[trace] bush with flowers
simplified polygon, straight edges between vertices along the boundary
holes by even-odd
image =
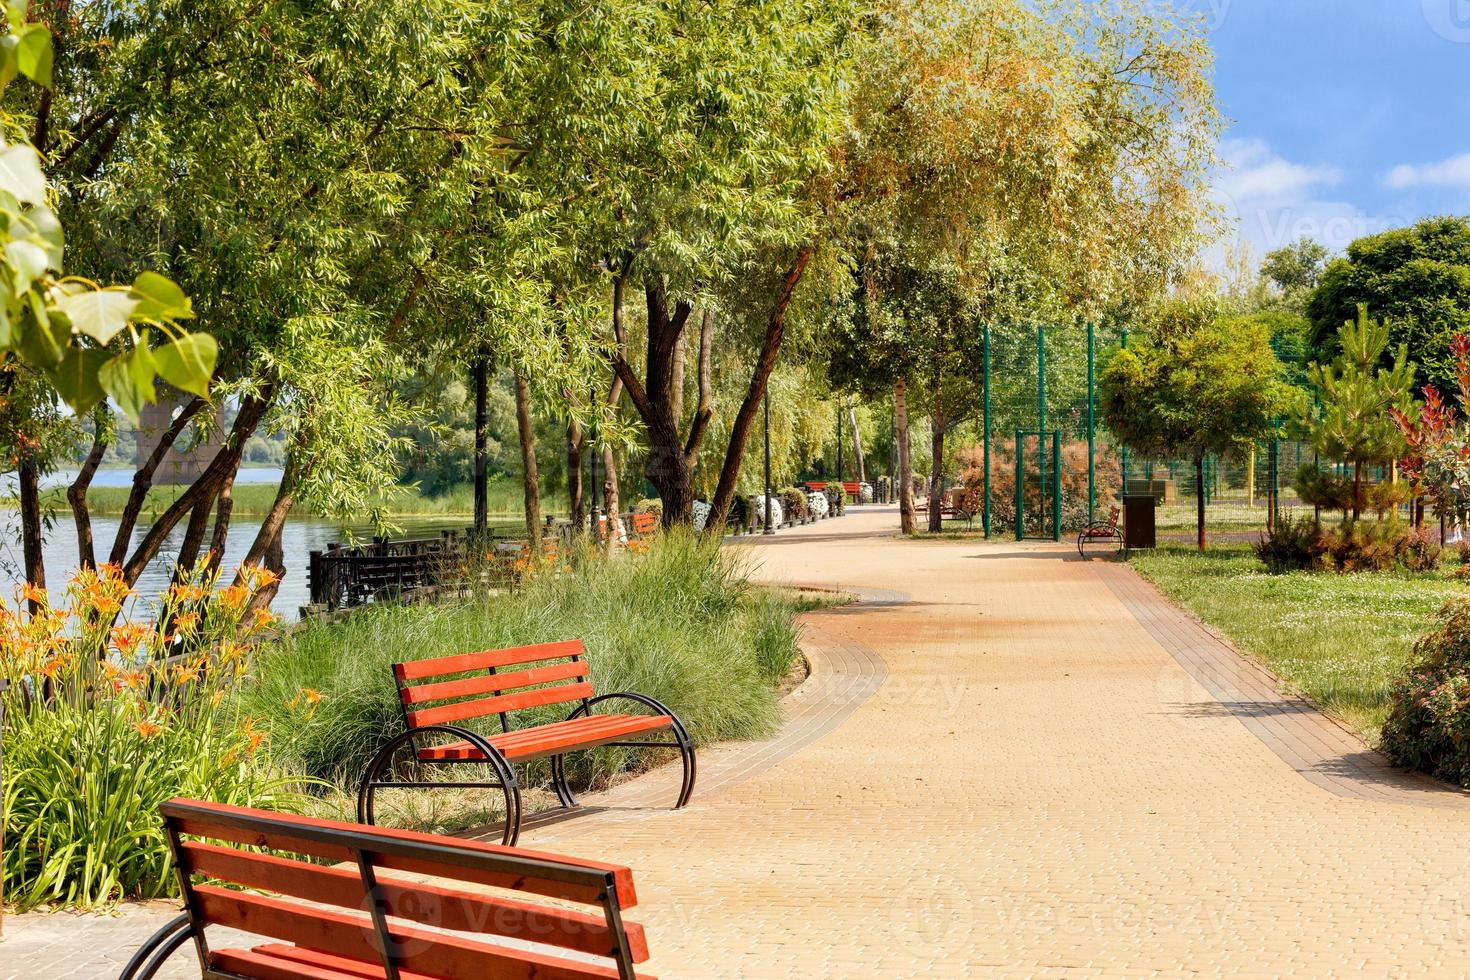
[[[0,601],[0,679],[5,680],[3,728],[3,881],[6,900],[21,909],[44,905],[84,908],[106,905],[124,898],[164,896],[175,890],[157,805],[176,794],[240,804],[278,806],[300,799],[290,782],[271,769],[263,731],[234,711],[227,693],[244,672],[251,638],[270,621],[269,613],[247,617],[252,593],[270,583],[270,572],[247,568],[234,585],[216,589],[215,577],[204,571],[170,587],[150,608],[143,609],[115,565],[80,571],[67,585],[65,602],[55,604],[45,590],[26,585],[13,606]]]

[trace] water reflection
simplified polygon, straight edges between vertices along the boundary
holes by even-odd
[[[282,543],[287,572],[271,608],[286,621],[294,621],[309,598],[307,576],[308,552],[325,548],[328,543],[346,540],[347,531],[338,524],[308,519],[288,521],[284,529]],[[57,594],[79,564],[76,528],[68,513],[59,513],[46,533],[44,551],[48,584]],[[19,516],[16,510],[0,510],[0,593],[9,601],[23,578],[23,557],[19,539]],[[157,595],[168,585],[184,532],[183,521],[168,536],[157,558],[145,569],[138,583],[138,592],[147,598]],[[259,522],[247,516],[240,518],[228,539],[222,567],[232,571],[248,552]],[[120,522],[114,517],[93,517],[93,533],[100,559],[107,557]],[[465,526],[465,520],[449,520],[415,522],[405,527],[406,534],[436,533],[442,528]],[[141,523],[134,531],[132,543],[141,541],[149,526]],[[354,528],[359,540],[371,535],[369,528]]]

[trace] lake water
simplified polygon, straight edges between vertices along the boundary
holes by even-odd
[[[291,519],[284,528],[282,544],[287,571],[272,605],[273,611],[288,622],[299,618],[299,607],[309,602],[307,575],[309,551],[324,549],[328,543],[346,541],[348,532],[339,524],[309,519]],[[46,530],[44,552],[48,584],[57,598],[79,564],[76,529],[69,510],[62,508],[56,513],[54,523]],[[17,509],[0,509],[0,593],[10,602],[24,578]],[[138,592],[147,598],[157,595],[168,586],[184,531],[184,522],[179,522],[138,582]],[[240,516],[230,534],[221,568],[231,572],[247,552],[258,528],[259,518]],[[106,559],[119,525],[116,517],[93,516],[93,535],[99,559]],[[406,537],[436,532],[442,528],[464,528],[469,521],[462,518],[403,523]],[[278,468],[241,469],[237,484],[278,482],[282,473]],[[132,470],[99,470],[94,486],[130,486]],[[52,474],[45,486],[66,485],[73,476],[64,472]],[[147,533],[148,525],[140,522],[131,539],[135,545]],[[355,528],[358,541],[372,535],[368,528]]]

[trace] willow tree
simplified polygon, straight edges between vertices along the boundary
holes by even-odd
[[[140,465],[110,555],[134,581],[173,529],[188,521],[182,558],[187,563],[206,539],[221,544],[230,530],[230,490],[246,439],[258,431],[279,434],[288,446],[284,480],[248,551],[278,569],[281,526],[298,500],[334,516],[381,518],[370,503],[396,484],[394,428],[406,415],[390,384],[418,360],[459,341],[444,325],[489,308],[504,335],[530,338],[514,351],[525,363],[560,361],[545,345],[545,316],[521,331],[516,313],[545,305],[549,283],[535,275],[556,241],[519,197],[514,168],[532,152],[535,119],[526,119],[526,78],[542,42],[544,4],[364,1],[303,7],[235,0],[167,1],[147,6],[74,5],[60,22],[53,91],[46,97],[15,97],[10,111],[47,136],[72,263],[83,274],[102,281],[130,278],[141,268],[157,268],[174,278],[193,299],[197,323],[219,341],[219,356],[208,389],[183,400],[156,453]],[[215,407],[228,400],[238,410],[202,474],[132,542],[162,452],[215,424]],[[104,423],[71,494],[80,530],[89,483],[109,428]],[[87,537],[81,562],[95,561]]]
[[[844,204],[847,243],[868,278],[860,285],[881,343],[905,348],[912,318],[886,315],[880,275],[886,253],[921,256],[955,269],[975,326],[1006,313],[1003,298],[1023,292],[1035,313],[1064,309],[1076,314],[1141,300],[1166,286],[1198,244],[1218,123],[1209,77],[1210,53],[1198,25],[1147,12],[1144,4],[1076,5],[1048,2],[948,0],[918,5],[894,1],[880,5],[867,26],[851,102],[854,125],[843,148],[835,198]],[[897,415],[904,419],[910,382],[943,370],[940,360],[918,361],[893,379]],[[904,530],[913,529],[910,471],[900,473],[900,501]]]

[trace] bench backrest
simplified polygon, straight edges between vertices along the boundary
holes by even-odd
[[[632,531],[639,536],[651,535],[657,531],[660,521],[658,515],[650,512],[632,514]]]
[[[1121,515],[1121,509],[1115,505],[1110,507],[1109,515],[1107,523],[1110,528],[1116,528]]]
[[[440,977],[636,977],[632,966],[649,958],[642,926],[622,921],[621,910],[637,904],[630,870],[626,868],[535,851],[177,798],[161,808],[202,967],[245,976],[280,975],[258,970],[260,955],[246,950],[210,951],[207,926],[234,929],[301,947],[267,947],[269,954],[324,968],[336,957],[343,972],[358,975],[361,964]],[[565,956],[566,950],[599,958],[594,963]],[[432,875],[433,884],[408,876]],[[508,945],[497,938],[533,945]]]
[[[503,730],[510,730],[508,715],[513,711],[555,704],[586,701],[594,695],[582,641],[573,640],[396,663],[392,666],[407,726],[411,728],[499,716]]]

